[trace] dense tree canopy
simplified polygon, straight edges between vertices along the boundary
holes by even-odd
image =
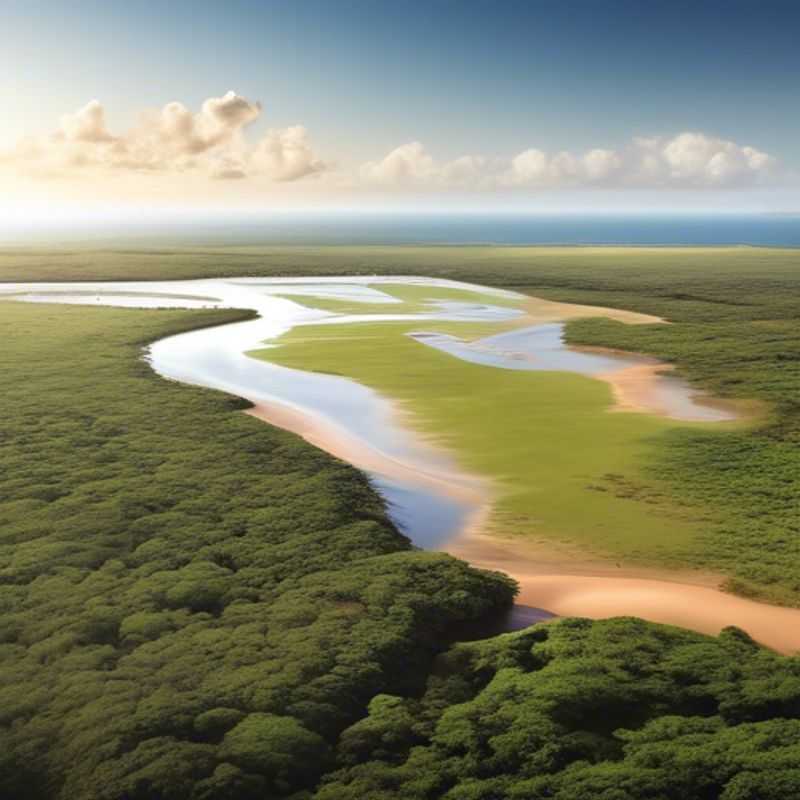
[[[380,691],[410,692],[423,682],[431,655],[445,646],[450,629],[508,605],[514,584],[499,575],[477,572],[449,556],[415,551],[388,521],[378,497],[361,474],[290,435],[235,411],[239,401],[158,379],[139,357],[142,342],[181,328],[224,320],[228,315],[31,306],[3,302],[0,312],[0,380],[4,414],[0,442],[0,796],[12,800],[247,798],[280,797],[313,785],[325,766],[339,730],[362,715],[371,697]]]
[[[439,658],[421,699],[380,695],[371,702],[368,716],[343,732],[335,752],[340,769],[329,774],[315,796],[319,800],[539,800],[638,800],[645,797],[655,800],[788,800],[800,791],[800,659],[781,658],[759,647],[737,629],[728,629],[716,640],[678,629],[622,618],[608,621],[566,620],[475,643],[457,645]]]

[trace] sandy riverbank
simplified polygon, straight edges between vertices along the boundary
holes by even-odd
[[[550,540],[533,544],[524,540],[503,540],[481,534],[491,509],[488,484],[466,474],[451,473],[435,474],[389,457],[319,419],[292,408],[276,404],[259,404],[245,413],[295,433],[321,449],[364,470],[438,491],[474,505],[474,510],[464,532],[447,544],[444,550],[480,568],[504,571],[520,583],[519,603],[544,608],[556,614],[583,616],[597,619],[625,615],[637,616],[656,622],[676,625],[712,635],[731,624],[742,628],[756,640],[782,653],[800,652],[800,610],[754,602],[719,590],[723,577],[696,572],[634,567],[592,557]]]
[[[647,413],[685,421],[718,421],[742,417],[742,409],[735,403],[697,393],[693,394],[694,408],[675,413],[682,403],[670,402],[670,395],[678,399],[689,390],[669,375],[674,366],[649,356],[639,355],[641,363],[593,376],[611,385],[615,403],[610,410]],[[514,323],[516,327],[600,316],[631,325],[656,324],[670,324],[661,317],[619,309],[556,302],[533,297],[521,304],[526,314]],[[602,347],[584,346],[569,348],[576,351],[605,355],[638,356],[629,352]]]
[[[693,393],[686,383],[670,375],[673,369],[672,365],[650,359],[645,362],[595,376],[611,385],[615,404],[609,410],[646,413],[683,421],[710,422],[729,421],[753,416],[752,408],[745,412],[743,404],[710,396],[697,392]],[[687,394],[691,397],[691,403],[684,402]]]
[[[580,616],[598,619],[620,616],[637,616],[655,622],[676,625],[707,634],[715,634],[731,624],[741,628],[757,641],[779,652],[788,654],[800,651],[800,610],[756,602],[720,590],[723,576],[695,571],[661,569],[623,565],[611,560],[594,559],[557,542],[539,542],[532,544],[523,540],[504,540],[482,535],[479,527],[471,527],[445,547],[448,552],[480,568],[505,572],[516,579],[520,584],[519,603],[546,609],[560,616]]]
[[[603,355],[622,356],[628,359],[635,357],[640,363],[592,376],[609,384],[613,392],[614,404],[609,410],[646,413],[684,421],[718,421],[734,419],[739,415],[739,409],[732,403],[691,392],[688,386],[670,375],[674,367],[653,357],[602,347],[582,346],[568,348],[574,351]],[[600,316],[630,325],[667,324],[664,318],[625,310],[555,302],[533,297],[521,304],[526,314],[513,322],[514,327],[519,327]],[[686,394],[691,394],[693,403],[685,403]]]
[[[311,444],[364,471],[379,474],[387,478],[430,489],[456,499],[478,506],[486,505],[488,494],[488,483],[482,479],[441,467],[435,473],[418,463],[401,461],[384,453],[322,418],[277,402],[273,403],[257,403],[245,413],[300,436]],[[420,447],[427,446],[420,441]]]
[[[525,312],[525,317],[521,318],[522,324],[529,325],[552,322],[562,322],[580,318],[603,317],[632,325],[642,324],[667,323],[664,319],[656,316],[627,310],[559,302],[536,297],[528,297],[521,303],[521,307]]]
[[[689,390],[686,384],[669,375],[674,366],[651,357],[603,347],[584,346],[569,348],[576,351],[606,355],[620,355],[627,358],[638,357],[640,363],[593,376],[611,385],[615,404],[609,410],[647,413],[684,421],[719,421],[736,419],[742,415],[742,410],[736,403],[694,393],[691,406],[682,401]],[[556,302],[532,297],[521,304],[526,314],[513,324],[517,327],[600,316],[631,325],[656,324],[668,324],[664,318],[626,310]]]

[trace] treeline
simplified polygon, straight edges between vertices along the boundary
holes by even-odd
[[[490,245],[448,246],[254,246],[63,247],[58,248],[0,247],[0,281],[176,280],[198,278],[370,275],[412,275],[433,276],[497,286],[595,292],[636,293],[646,298],[654,288],[661,295],[683,295],[690,304],[737,284],[744,290],[771,292],[776,285],[796,282],[800,249],[732,247],[594,247],[494,246]]]
[[[223,395],[161,380],[140,358],[142,343],[179,330],[237,317],[236,313],[131,311],[1,303],[0,310],[0,398],[0,796],[6,800],[168,800],[284,797],[312,787],[332,762],[338,732],[364,715],[369,700],[380,691],[407,693],[421,689],[431,657],[445,647],[451,631],[509,606],[515,587],[505,576],[478,572],[445,555],[414,551],[388,520],[379,499],[362,474],[292,436],[235,411],[241,403]]]

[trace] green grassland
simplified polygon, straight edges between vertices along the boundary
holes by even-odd
[[[412,426],[455,454],[464,470],[490,478],[497,483],[498,497],[489,528],[494,532],[537,539],[556,537],[580,544],[582,548],[643,561],[687,561],[698,527],[688,512],[658,498],[657,488],[649,487],[648,502],[636,502],[619,495],[613,476],[625,475],[628,481],[641,481],[641,464],[652,455],[652,440],[677,425],[651,416],[607,413],[612,399],[608,384],[569,373],[504,370],[468,363],[419,343],[405,334],[421,327],[419,322],[378,322],[297,327],[277,340],[276,346],[252,354],[287,367],[346,375],[398,401],[413,414]],[[457,331],[461,323],[424,323],[423,329]],[[431,297],[438,297],[436,290],[428,290]]]

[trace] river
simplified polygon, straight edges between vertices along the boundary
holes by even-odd
[[[710,632],[745,619],[752,634],[779,650],[800,649],[800,613],[733,597],[701,582],[667,580],[595,568],[568,571],[536,568],[523,551],[464,534],[478,527],[488,501],[487,486],[480,477],[462,474],[454,457],[419,438],[389,399],[348,378],[285,368],[245,355],[298,325],[351,323],[363,320],[418,320],[417,341],[463,359],[499,369],[566,370],[601,378],[659,366],[651,359],[635,355],[574,349],[564,343],[563,322],[553,321],[522,327],[473,342],[425,331],[425,321],[511,322],[523,316],[521,308],[489,302],[491,298],[526,300],[515,293],[441,279],[362,276],[342,278],[233,279],[149,282],[0,284],[0,297],[28,302],[48,302],[144,308],[244,308],[259,314],[254,320],[198,330],[158,340],[145,353],[153,369],[165,378],[225,391],[251,401],[254,415],[292,431],[367,472],[384,499],[393,522],[419,547],[451,551],[480,566],[504,569],[521,581],[521,604],[516,608],[511,628],[551,616],[539,604],[559,613],[599,616],[634,614]],[[649,379],[651,411],[682,420],[723,421],[732,418],[734,412],[697,395],[688,384],[659,370]],[[385,283],[473,290],[481,293],[483,302],[439,301],[424,313],[399,313],[397,299],[379,290]],[[385,305],[386,313],[365,315],[338,314],[313,308],[314,298],[322,298]],[[784,626],[791,623],[799,633],[787,638]]]

